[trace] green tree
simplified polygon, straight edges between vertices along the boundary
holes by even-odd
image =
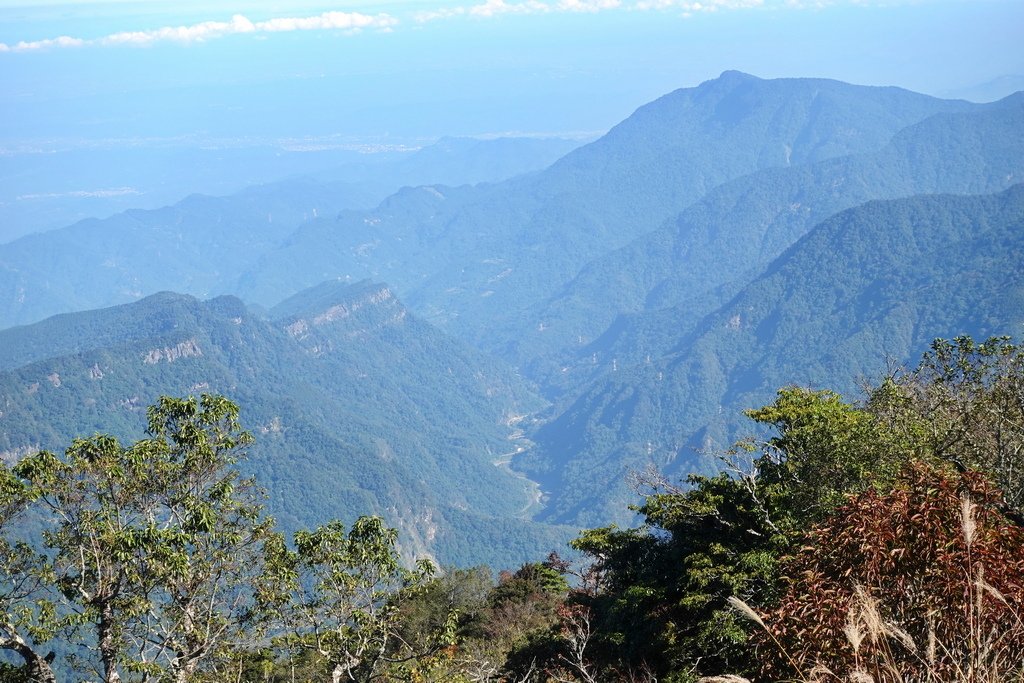
[[[252,480],[243,479],[235,466],[241,449],[251,442],[251,436],[239,428],[237,407],[221,397],[203,396],[200,400],[163,398],[149,410],[149,430],[160,457],[149,462],[157,481],[157,517],[148,521],[153,540],[146,548],[145,564],[151,589],[146,598],[147,612],[133,626],[133,644],[150,671],[170,674],[179,683],[189,680],[204,660],[215,664],[231,649],[257,640],[271,614],[262,612],[261,589],[276,589],[265,585],[268,557],[274,557],[284,540],[274,530],[274,520],[265,515],[262,504],[263,494]]]
[[[397,531],[385,526],[379,517],[360,517],[348,531],[340,521],[333,521],[312,531],[302,531],[295,534],[295,548],[288,561],[293,569],[292,598],[288,611],[289,634],[282,641],[296,652],[311,651],[322,661],[332,682],[339,683],[343,680],[365,682],[377,679],[402,680],[404,666],[430,654],[446,641],[443,632],[423,649],[414,649],[400,639],[403,601],[421,591],[435,571],[429,560],[422,560],[412,570],[403,566],[395,547]]]
[[[954,463],[961,471],[972,469],[987,472],[1003,493],[1005,510],[1019,523],[1024,523],[1024,347],[1012,343],[1008,337],[995,337],[979,343],[963,335],[952,340],[936,339],[915,369],[893,373],[871,393],[868,408],[885,426],[888,432],[908,444],[918,458],[930,458]]]
[[[205,395],[198,399],[161,398],[148,412],[148,437],[126,447],[106,434],[73,441],[62,458],[45,451],[18,462],[13,471],[25,487],[25,496],[41,514],[48,569],[63,601],[56,621],[91,637],[99,661],[91,665],[105,683],[114,683],[127,674],[145,679],[189,680],[203,661],[214,661],[227,648],[258,634],[258,603],[252,583],[264,564],[264,548],[279,542],[259,503],[260,495],[251,481],[242,480],[234,464],[252,438],[238,426],[238,408],[224,397]]]
[[[852,405],[833,392],[790,387],[779,390],[774,403],[746,413],[752,420],[773,430],[766,442],[744,441],[724,458],[725,471],[715,476],[690,476],[682,488],[655,479],[651,493],[637,510],[644,518],[644,525],[635,529],[602,528],[586,531],[571,544],[591,557],[598,576],[597,591],[576,594],[575,601],[590,609],[591,651],[597,654],[596,668],[614,671],[651,669],[664,680],[688,680],[694,673],[749,672],[755,667],[748,644],[749,626],[729,605],[729,598],[739,596],[753,605],[769,605],[780,596],[778,560],[798,546],[804,532],[844,502],[848,495],[873,487],[887,488],[913,449],[887,431],[884,423],[863,406]]]
[[[47,559],[16,533],[24,529],[26,522],[25,511],[28,501],[24,484],[5,466],[0,465],[0,616],[0,648],[12,651],[23,659],[23,667],[0,665],[0,679],[28,683],[55,683],[56,679],[50,665],[51,655],[43,655],[38,645],[52,639],[57,625],[54,613],[54,604],[48,589],[53,584],[48,568]]]
[[[886,469],[884,449],[872,447],[876,436],[871,415],[842,401],[836,393],[795,388],[780,389],[774,402],[747,415],[776,432],[766,443],[742,443],[724,460],[729,470],[712,477],[690,476],[683,488],[655,479],[651,493],[637,509],[645,523],[637,529],[600,528],[586,531],[571,544],[591,557],[597,574],[596,591],[575,594],[575,600],[591,610],[591,651],[598,654],[596,664],[600,670],[653,670],[664,680],[686,680],[694,670],[707,673],[748,671],[751,667],[747,624],[728,606],[730,596],[741,596],[754,604],[767,604],[775,597],[779,559],[795,545],[803,529],[843,500],[843,494],[867,485],[868,475]]]

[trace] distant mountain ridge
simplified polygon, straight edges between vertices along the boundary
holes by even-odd
[[[166,289],[205,297],[234,292],[234,282],[264,254],[277,248],[304,222],[319,216],[335,216],[339,211],[371,208],[403,185],[433,182],[467,183],[501,179],[538,169],[580,143],[572,140],[519,138],[486,140],[447,138],[416,152],[344,165],[322,174],[322,179],[300,177],[251,187],[226,197],[192,195],[172,205],[150,210],[131,209],[102,220],[90,218],[57,230],[29,235],[0,246],[0,328],[34,322],[53,314],[123,303]],[[267,305],[280,298],[276,293]]]
[[[482,347],[498,350],[507,344],[508,331],[494,342],[494,327],[513,328],[529,308],[552,296],[588,262],[655,229],[718,184],[760,169],[799,164],[878,148],[898,130],[940,111],[967,111],[978,105],[932,98],[896,88],[872,88],[819,79],[764,79],[727,71],[715,80],[674,92],[643,107],[596,142],[574,150],[542,172],[476,188],[427,187],[400,191],[369,212],[337,211],[360,203],[351,186],[293,183],[229,198],[198,198],[160,211],[129,213],[0,246],[0,327],[36,321],[55,313],[126,302],[166,288],[205,297],[230,292],[264,305],[329,278],[387,280],[424,316]],[[500,156],[497,142],[442,141],[429,154],[442,160],[451,146],[468,164],[481,146]],[[425,167],[407,169],[410,178],[426,176]]]
[[[155,209],[191,195],[223,196],[278,183],[282,179],[305,179],[333,185],[337,193],[350,198],[346,208],[369,209],[402,186],[429,183],[459,184],[497,181],[543,168],[581,143],[582,139],[517,137],[479,139],[447,137],[417,149],[354,149],[335,140],[314,140],[289,143],[246,146],[246,141],[209,141],[207,147],[198,140],[146,141],[125,148],[117,145],[53,150],[46,154],[15,152],[0,162],[0,244],[26,235],[64,227],[89,218],[105,218],[129,209]]]
[[[385,279],[391,283],[420,315],[480,347],[502,354],[517,337],[530,308],[557,294],[571,277],[589,262],[657,228],[719,184],[764,168],[780,167],[876,149],[899,130],[941,111],[968,111],[978,106],[963,101],[943,101],[896,88],[869,88],[820,79],[764,79],[729,71],[717,79],[672,93],[646,105],[595,142],[576,149],[540,173],[474,189],[434,186],[403,190],[370,212],[346,212],[335,220],[324,218],[303,225],[282,249],[269,254],[240,280],[238,290],[245,299],[267,303],[286,287],[308,286],[319,280],[336,277]]]
[[[568,352],[557,358],[560,367],[576,368],[585,380],[608,366],[613,358],[628,365],[647,354],[668,351],[654,343],[664,307],[675,307],[675,326],[690,326],[728,298],[817,223],[835,213],[873,199],[888,199],[935,192],[976,193],[1000,191],[1024,178],[1024,92],[994,104],[975,108],[968,112],[939,114],[901,130],[889,144],[875,151],[811,163],[799,167],[762,170],[721,185],[659,228],[587,265],[557,296],[537,307],[528,318],[518,341],[517,358],[536,358],[560,347]],[[630,321],[620,321],[611,335],[599,340],[620,314],[638,314]],[[600,368],[591,367],[596,352]]]

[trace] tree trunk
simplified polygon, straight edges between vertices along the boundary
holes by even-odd
[[[332,670],[332,683],[340,683],[343,679],[351,681],[357,680],[352,672],[360,663],[360,659],[347,652],[341,654],[345,657],[345,661],[336,661]]]
[[[188,683],[196,667],[194,665],[190,666],[186,666],[175,669],[174,676],[175,683]]]
[[[114,629],[113,609],[110,604],[105,604],[102,608],[97,626],[100,655],[103,669],[104,683],[120,683],[120,677],[117,668],[118,659],[117,652],[117,644]]]
[[[36,653],[30,650],[30,654],[25,654],[21,655],[26,659],[27,670],[31,683],[57,683],[56,677],[47,660]]]
[[[46,657],[41,656],[19,637],[8,637],[0,640],[0,648],[12,650],[22,657],[25,662],[25,669],[31,683],[58,683]]]

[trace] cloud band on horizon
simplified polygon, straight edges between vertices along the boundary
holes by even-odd
[[[21,41],[12,45],[0,42],[0,52],[28,52],[48,49],[93,46],[145,46],[160,42],[201,42],[229,35],[271,33],[307,30],[339,30],[353,33],[366,29],[376,29],[387,32],[400,23],[399,19],[389,13],[367,14],[356,12],[329,11],[315,16],[280,18],[254,22],[241,14],[236,14],[228,21],[208,21],[182,26],[169,26],[148,30],[119,32],[93,39],[68,36],[32,41]],[[486,19],[506,15],[544,15],[561,13],[590,14],[607,11],[674,11],[685,17],[700,13],[749,9],[821,9],[828,6],[846,4],[860,5],[869,4],[873,0],[483,0],[474,4],[455,4],[412,13],[409,19],[420,25],[434,21],[461,17]],[[889,0],[888,4],[901,4],[915,0]]]
[[[309,30],[337,30],[355,32],[365,29],[389,30],[398,23],[397,19],[386,13],[371,15],[354,12],[329,11],[311,17],[286,17],[254,22],[240,14],[234,15],[230,21],[207,21],[189,25],[164,27],[150,30],[117,32],[95,39],[85,39],[68,36],[32,41],[22,41],[10,46],[0,42],[0,52],[24,52],[54,48],[131,45],[145,46],[160,42],[199,42],[237,34],[276,33]]]

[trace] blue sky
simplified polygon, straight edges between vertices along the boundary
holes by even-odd
[[[932,0],[873,2],[869,0],[519,0],[321,2],[265,0],[245,2],[21,2],[0,2],[0,105],[5,120],[0,142],[62,138],[78,140],[195,138],[212,140],[301,138],[412,139],[451,134],[594,132],[608,128],[641,104],[675,88],[695,85],[730,68],[764,77],[821,76],[868,84],[893,84],[938,94],[1024,72],[1024,3],[1017,0]]]

